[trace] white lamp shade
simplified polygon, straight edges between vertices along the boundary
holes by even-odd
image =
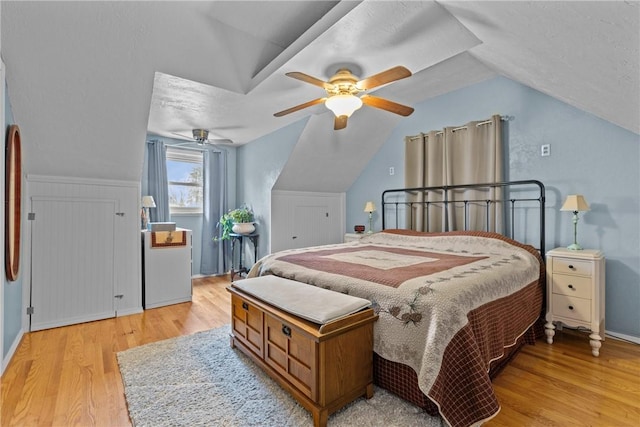
[[[376,208],[374,202],[370,201],[368,201],[365,206],[364,211],[370,213],[376,211]]]
[[[155,202],[152,196],[144,196],[143,195],[141,205],[142,203],[142,207],[147,208],[155,208],[156,206]]]
[[[327,99],[325,102],[326,107],[334,113],[336,117],[345,116],[350,117],[353,113],[353,112],[361,107],[363,103],[359,97],[352,95],[334,95]]]
[[[589,211],[590,207],[582,195],[568,195],[563,205],[560,210],[563,211]]]

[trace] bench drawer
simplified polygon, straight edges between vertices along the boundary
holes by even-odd
[[[263,357],[263,315],[262,311],[250,303],[233,294],[232,296],[232,327],[234,336],[245,344],[251,351],[255,352],[258,356]]]
[[[315,374],[316,370],[315,363],[317,359],[317,346],[316,342],[293,327],[265,313],[265,362],[294,385],[307,396],[314,399],[316,395],[316,387]]]

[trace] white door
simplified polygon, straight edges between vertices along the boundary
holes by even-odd
[[[345,212],[344,193],[322,193],[275,191],[272,194],[271,230],[271,252],[289,249],[337,243],[342,242],[344,234]]]
[[[301,248],[332,243],[331,238],[331,220],[330,207],[325,204],[315,204],[308,201],[294,205],[294,221],[292,245],[291,248]]]
[[[32,242],[31,269],[31,331],[101,319],[115,316],[114,291],[114,229],[117,204],[116,200],[72,199],[51,199],[35,197],[31,199],[30,221]]]

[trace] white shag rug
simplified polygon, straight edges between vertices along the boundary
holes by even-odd
[[[228,325],[219,328],[149,344],[117,353],[130,417],[134,426],[191,426],[314,426],[311,414],[301,406],[283,389],[250,360],[238,350],[230,347],[229,335],[230,329]],[[408,403],[376,386],[373,399],[360,398],[329,417],[328,426],[403,426],[440,427],[444,424],[439,417],[431,417],[418,407]]]

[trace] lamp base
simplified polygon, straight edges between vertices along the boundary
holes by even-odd
[[[146,230],[147,228],[148,220],[148,216],[146,212],[145,213],[145,208],[142,208],[141,213],[141,228],[142,230]]]
[[[583,248],[579,245],[577,243],[573,243],[567,247],[567,249],[572,250],[583,250]]]

